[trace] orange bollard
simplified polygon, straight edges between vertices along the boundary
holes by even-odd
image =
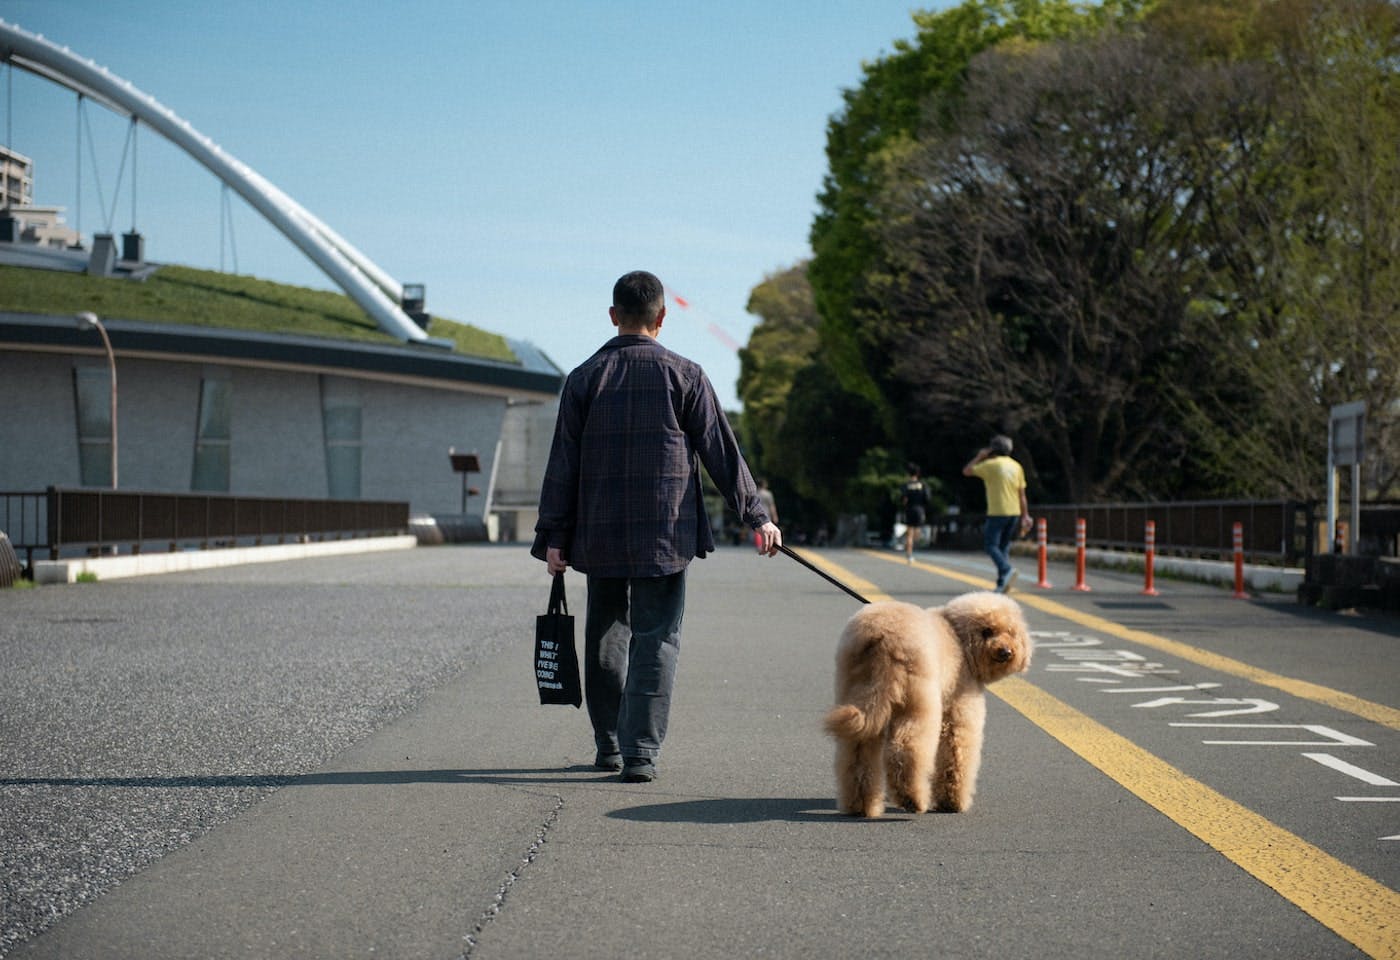
[[[1233,598],[1238,599],[1248,599],[1248,595],[1244,589],[1243,560],[1243,524],[1236,521],[1233,525],[1233,551],[1235,576]]]
[[[1038,578],[1037,587],[1047,589],[1053,587],[1047,579],[1048,537],[1047,521],[1044,517],[1036,520],[1038,547]]]
[[[1154,586],[1155,531],[1155,521],[1147,520],[1145,524],[1145,584],[1141,594],[1152,596],[1159,596],[1159,592]]]
[[[1086,592],[1092,590],[1085,582],[1086,550],[1086,520],[1079,517],[1076,521],[1076,581],[1071,590]]]

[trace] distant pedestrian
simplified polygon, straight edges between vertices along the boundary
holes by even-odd
[[[762,502],[771,522],[775,524],[779,524],[778,512],[775,498],[769,487],[766,479],[761,478],[757,480],[758,490],[758,495]]]
[[[690,561],[716,549],[703,498],[700,465],[704,466],[732,510],[755,532],[758,552],[775,556],[783,537],[766,510],[712,386],[699,365],[664,348],[657,339],[665,318],[664,289],[657,276],[641,271],[625,274],[614,286],[610,318],[618,333],[565,379],[542,491],[532,555],[547,562],[551,575],[572,566],[587,576],[584,688],[596,746],[595,767],[620,771],[625,782],[653,781],[669,718],[685,601],[685,572]]]
[[[1009,558],[1009,549],[1018,526],[1022,535],[1029,531],[1032,523],[1027,500],[1024,472],[1020,464],[1010,456],[1013,446],[1011,438],[998,434],[963,467],[964,476],[980,478],[984,483],[987,502],[987,513],[984,525],[984,548],[994,562],[997,572],[996,592],[1005,593],[1010,591],[1018,575]]]
[[[927,521],[927,510],[929,499],[927,487],[921,479],[921,468],[912,462],[905,465],[909,475],[901,490],[901,510],[903,514],[905,527],[904,548],[906,555],[906,562],[912,564],[916,532],[920,530]]]

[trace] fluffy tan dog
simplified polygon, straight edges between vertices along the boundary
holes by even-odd
[[[979,592],[961,595],[942,607],[925,609],[905,602],[871,602],[852,617],[843,631],[837,653],[836,705],[825,718],[826,731],[838,740],[835,765],[841,812],[873,818],[885,812],[887,786],[892,802],[918,814],[931,808],[959,812],[971,807],[980,764],[986,706],[984,692],[986,685],[1029,668],[1032,645],[1019,604],[1002,594]]]

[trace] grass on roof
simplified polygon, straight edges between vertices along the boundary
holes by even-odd
[[[167,264],[143,281],[39,269],[0,266],[0,309],[19,313],[58,314],[92,311],[104,319],[162,322],[390,344],[401,342],[380,330],[358,305],[344,294],[276,283],[252,277]],[[434,316],[427,331],[430,336],[453,341],[456,353],[511,363],[520,363],[505,339],[497,334]]]

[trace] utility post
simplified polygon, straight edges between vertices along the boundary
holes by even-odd
[[[1350,521],[1343,551],[1355,556],[1360,535],[1361,472],[1364,459],[1364,427],[1366,406],[1364,400],[1332,406],[1329,420],[1327,491],[1327,542],[1331,545],[1338,543],[1338,469],[1345,466],[1350,468]],[[1343,552],[1334,548],[1327,552]]]
[[[118,488],[118,387],[114,352],[107,331],[97,315],[92,312],[82,312],[77,315],[78,327],[83,330],[96,329],[102,340],[108,357],[110,380],[110,410],[111,486],[114,491]]]

